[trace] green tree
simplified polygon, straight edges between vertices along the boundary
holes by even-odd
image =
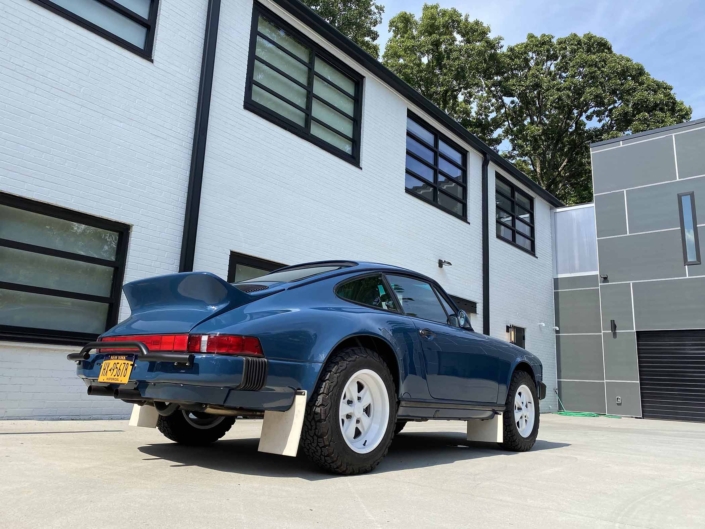
[[[323,18],[352,40],[375,58],[379,58],[379,45],[375,42],[379,37],[379,33],[374,29],[382,23],[382,16],[385,7],[371,0],[301,0],[305,4],[314,10]]]
[[[472,20],[455,9],[445,9],[436,4],[425,4],[419,20],[412,13],[401,12],[389,21],[391,36],[386,45],[383,57],[383,64],[469,130],[491,145],[498,145],[500,140],[495,134],[496,126],[491,99],[485,86],[485,81],[492,78],[498,62],[502,38],[490,38],[490,27],[477,20]]]
[[[509,143],[509,149],[502,153],[546,189],[567,203],[587,202],[592,198],[589,144],[628,133],[635,133],[688,121],[692,109],[676,98],[671,86],[650,76],[642,65],[614,52],[606,39],[590,34],[581,36],[574,34],[556,39],[550,35],[536,36],[530,33],[525,42],[509,47],[500,55],[495,77],[486,84],[494,102],[495,118],[499,121],[501,130],[499,137]]]

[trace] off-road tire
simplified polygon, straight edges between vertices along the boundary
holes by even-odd
[[[169,416],[160,416],[157,423],[157,427],[164,436],[171,440],[184,445],[199,446],[210,444],[222,438],[230,429],[235,422],[235,418],[231,417],[224,417],[222,421],[210,428],[206,429],[200,429],[193,426],[186,420],[181,410],[177,410]]]
[[[540,409],[538,396],[533,378],[527,373],[523,371],[516,371],[513,375],[507,395],[505,411],[503,415],[503,443],[500,444],[506,451],[521,452],[529,451],[534,445],[538,434],[540,419]],[[535,419],[533,428],[531,434],[525,438],[521,436],[514,420],[514,401],[517,391],[523,385],[527,386],[530,390],[532,394],[535,413]]]
[[[396,423],[395,430],[394,434],[397,435],[403,430],[407,423],[407,421],[405,420],[398,420]]]
[[[315,390],[307,404],[300,446],[308,458],[317,465],[330,472],[347,475],[366,473],[374,469],[386,455],[394,435],[396,420],[397,401],[393,379],[387,366],[380,356],[373,351],[361,346],[351,346],[342,349],[334,353],[324,367]],[[350,448],[343,437],[339,421],[339,405],[346,383],[357,372],[363,369],[370,369],[377,373],[385,384],[389,401],[389,417],[385,434],[377,447],[369,453],[360,454]]]

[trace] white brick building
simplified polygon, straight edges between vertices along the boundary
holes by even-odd
[[[263,25],[259,60],[253,47],[257,22],[252,0],[220,1],[125,0],[122,4],[143,14],[67,13],[50,0],[0,0],[0,267],[0,378],[0,418],[124,416],[130,408],[118,400],[88,398],[65,355],[88,337],[76,334],[82,320],[108,326],[130,314],[124,299],[118,305],[121,274],[125,281],[186,269],[207,270],[231,279],[248,268],[327,259],[349,259],[383,262],[415,269],[438,280],[450,294],[476,303],[475,328],[506,339],[509,325],[525,329],[526,347],[542,359],[548,392],[543,409],[554,410],[556,377],[553,293],[552,208],[561,204],[295,0],[253,0],[268,23],[287,33],[269,34]],[[40,219],[60,217],[123,235],[108,258],[87,253],[77,234],[57,250],[79,253],[85,266],[111,265],[113,282],[102,286],[96,272],[74,291],[51,259],[58,257],[35,240],[52,220],[23,225],[27,209]],[[502,229],[513,245],[496,235],[495,174],[505,179],[518,203],[532,209],[533,229],[510,215],[502,218],[521,230]],[[456,166],[437,153],[429,168],[419,161],[427,150],[406,133],[409,115],[435,139],[438,149],[463,161]],[[38,281],[35,270],[19,270],[24,252],[44,252],[55,273]],[[302,92],[302,112],[288,105],[288,121],[267,115],[266,105],[285,105],[272,94],[277,91],[292,102]],[[296,45],[313,52],[319,63],[297,84],[297,71],[307,67],[295,59]],[[66,313],[66,328],[47,329],[41,311],[49,309]],[[66,312],[57,305],[60,291],[80,292]],[[404,175],[415,167],[429,171],[432,186]],[[351,122],[334,112],[326,97],[350,108]],[[458,171],[460,184],[442,175],[441,170]],[[483,173],[486,166],[486,213],[483,219]],[[350,131],[349,141],[331,131]],[[348,98],[340,84],[354,85]],[[430,200],[421,201],[405,183]],[[262,73],[273,61],[281,67]],[[439,259],[453,263],[440,269]]]

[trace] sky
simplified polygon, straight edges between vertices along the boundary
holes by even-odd
[[[443,0],[436,0],[427,3],[440,3],[442,7],[453,7],[490,26],[493,36],[503,36],[506,45],[522,42],[528,33],[540,34],[546,33],[559,37],[574,33],[582,34],[590,32],[609,39],[615,52],[625,55],[642,64],[653,77],[671,84],[677,97],[693,108],[692,119],[705,118],[705,0]],[[424,0],[376,0],[385,6],[384,22],[378,29],[382,48],[388,37],[388,20],[401,11],[410,11],[419,17]]]

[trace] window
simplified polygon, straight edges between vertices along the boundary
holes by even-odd
[[[518,346],[525,349],[525,328],[518,327],[513,325],[508,325],[506,329],[508,334],[510,343]]]
[[[381,275],[374,276],[369,276],[348,281],[339,286],[336,291],[337,295],[343,299],[356,303],[388,311],[398,311],[396,305]]]
[[[250,279],[244,282],[249,283],[255,282],[259,283],[292,282],[299,281],[317,275],[336,270],[344,267],[348,265],[330,264],[332,265],[307,266],[295,267],[289,268],[254,279]]]
[[[448,324],[448,315],[444,309],[432,285],[426,282],[416,279],[403,276],[389,275],[387,277],[406,315],[445,324]]]
[[[129,232],[127,226],[63,209],[0,193],[0,305],[0,336],[58,343],[87,343],[117,323]]]
[[[467,193],[466,164],[467,152],[423,123],[419,118],[410,113],[407,118],[405,189],[408,193],[438,207],[446,212],[463,219],[467,219]]]
[[[284,268],[286,265],[272,261],[257,258],[235,252],[231,252],[230,257],[228,275],[228,282],[233,283],[254,279],[265,275],[280,268]]]
[[[497,237],[516,246],[521,249],[535,255],[534,199],[500,176],[496,176],[496,215]]]
[[[700,254],[697,218],[695,205],[694,192],[678,194],[678,196],[684,259],[685,265],[696,265],[701,264],[701,258]]]
[[[255,5],[251,38],[245,108],[261,116],[349,162],[358,165],[360,153],[361,91],[361,77],[321,49],[302,35],[262,7]]]
[[[477,314],[477,303],[460,297],[451,295],[450,296],[459,309],[464,311],[468,314]]]
[[[159,0],[33,0],[34,2],[71,21],[145,58],[151,59],[152,54]]]

